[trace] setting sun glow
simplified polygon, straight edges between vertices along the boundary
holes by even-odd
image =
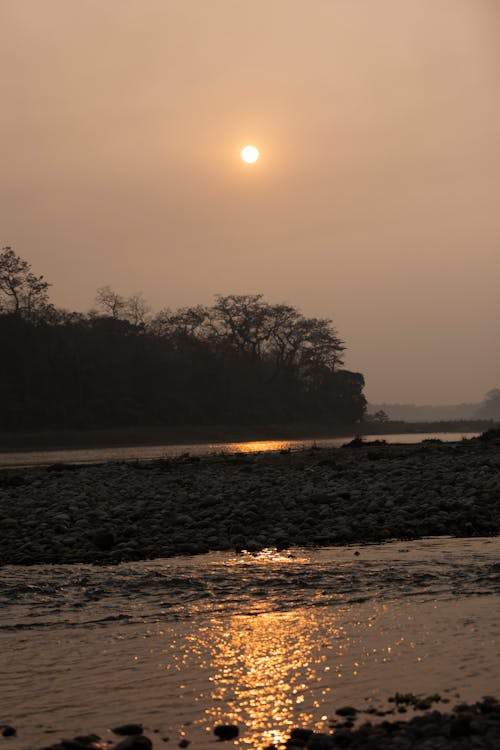
[[[242,149],[241,153],[241,157],[244,162],[249,163],[253,163],[257,161],[259,157],[259,151],[255,146],[249,145]]]

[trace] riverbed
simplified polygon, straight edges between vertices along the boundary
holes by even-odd
[[[494,440],[465,440],[453,443],[431,441],[416,445],[361,442],[338,448],[314,447],[296,451],[227,453],[199,456],[190,454],[153,461],[127,461],[96,464],[54,464],[0,471],[0,522],[2,530],[0,565],[50,563],[120,562],[231,550],[257,551],[270,547],[322,546],[416,538],[447,534],[466,537],[494,535],[500,533],[500,452]]]

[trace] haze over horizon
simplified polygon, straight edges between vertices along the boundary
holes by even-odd
[[[87,310],[92,306],[97,288],[108,284],[123,295],[141,291],[153,309],[211,303],[214,294],[262,293],[271,302],[285,301],[311,315],[331,318],[348,347],[346,366],[365,374],[367,399],[372,402],[431,404],[479,402],[487,390],[500,385],[499,295],[500,261],[500,4],[495,0],[379,0],[377,4],[362,0],[275,0],[268,2],[169,0],[44,0],[4,0],[0,6],[0,36],[4,60],[0,74],[3,110],[0,122],[1,164],[0,245],[9,245],[52,283],[51,300],[65,308]],[[250,142],[259,148],[261,157],[253,166],[242,163],[239,150]]]

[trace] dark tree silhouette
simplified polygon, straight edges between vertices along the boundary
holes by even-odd
[[[32,318],[48,310],[48,290],[49,284],[45,281],[43,276],[36,276],[32,273],[29,263],[17,256],[11,247],[4,247],[0,253],[0,312],[21,315],[26,318]]]
[[[487,393],[476,414],[477,418],[484,419],[489,419],[500,420],[500,388],[494,388]]]
[[[128,297],[123,297],[112,290],[109,286],[98,288],[96,295],[97,312],[105,316],[109,316],[113,318],[127,320],[134,325],[142,325],[145,323],[149,307],[141,294],[137,293]]]
[[[166,308],[150,319],[142,296],[123,297],[107,286],[97,290],[98,309],[87,314],[59,310],[48,303],[47,282],[31,273],[30,267],[9,248],[2,252],[1,279],[0,344],[3,360],[0,370],[0,429],[87,428],[144,425],[273,423],[314,420],[336,425],[361,421],[366,408],[363,375],[343,369],[344,346],[330,320],[305,317],[292,306],[267,303],[261,295],[216,296],[213,306],[198,306],[172,311]]]

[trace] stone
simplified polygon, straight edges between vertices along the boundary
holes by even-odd
[[[277,551],[283,551],[289,548],[290,547],[290,543],[288,537],[284,535],[280,535],[275,538],[275,544]]]
[[[307,746],[308,750],[329,750],[333,747],[335,742],[334,735],[328,734],[317,733],[313,733],[307,742]]]
[[[299,739],[303,741],[303,742],[307,742],[312,735],[314,734],[313,730],[302,728],[293,728],[290,733],[290,739]]]
[[[120,725],[112,729],[113,733],[126,736],[131,735],[141,735],[143,731],[143,725],[139,723],[127,723],[129,724]]]
[[[142,735],[132,735],[128,736],[123,740],[114,746],[114,750],[152,750],[152,743],[150,739],[145,736],[141,734]]]
[[[230,740],[236,738],[239,734],[239,730],[238,726],[234,725],[217,725],[214,729],[214,734],[217,736],[219,740],[224,741]]]
[[[451,721],[450,728],[450,738],[454,739],[469,736],[471,732],[471,717],[467,715],[461,715]]]
[[[356,716],[358,712],[359,711],[355,708],[350,706],[344,706],[335,711],[337,715],[345,717],[349,717]]]
[[[91,746],[100,741],[100,736],[95,734],[89,734],[91,735],[78,736],[74,738],[74,741],[86,746]]]
[[[91,539],[95,547],[102,551],[109,551],[114,547],[115,543],[115,538],[113,533],[109,531],[101,530],[92,535]]]

